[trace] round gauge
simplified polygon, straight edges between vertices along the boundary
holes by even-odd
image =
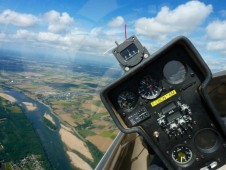
[[[211,153],[217,150],[219,146],[219,136],[216,131],[215,131],[212,129],[203,129],[199,131],[196,135],[194,139],[194,141],[196,145],[196,147],[200,150],[205,153]],[[209,140],[206,140],[207,139]]]
[[[192,159],[192,151],[187,147],[183,145],[179,145],[181,146],[176,146],[173,151],[172,153],[172,157],[175,162],[182,165],[189,163]]]
[[[177,84],[181,83],[185,80],[186,76],[186,69],[185,67],[181,62],[173,60],[173,61],[168,62],[164,67],[163,72],[163,74],[165,78],[169,83],[173,84]]]
[[[124,92],[120,93],[117,99],[117,101],[119,105],[119,107],[125,111],[130,111],[134,109],[136,105],[137,101],[137,97],[133,92],[127,91],[122,91]]]
[[[146,76],[141,80],[140,85],[138,89],[138,92],[142,98],[149,99],[153,99],[157,98],[160,94],[162,90],[162,88],[159,83],[154,80],[149,76]]]

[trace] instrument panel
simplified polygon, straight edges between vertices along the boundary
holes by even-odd
[[[220,123],[216,117],[213,108],[208,106],[211,103],[203,96],[201,88],[205,87],[209,74],[209,70],[193,46],[184,38],[180,38],[169,45],[138,67],[102,91],[101,98],[104,104],[118,127],[125,133],[137,132],[144,136],[147,142],[164,162],[167,168],[172,169],[198,169],[202,170],[215,169],[223,165],[226,161],[226,154],[225,156],[226,146],[225,133]]]

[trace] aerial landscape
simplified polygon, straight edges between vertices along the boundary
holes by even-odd
[[[226,38],[226,11],[224,1],[183,1],[156,0],[148,1],[144,0],[138,1],[101,0],[97,1],[90,0],[82,1],[61,0],[57,1],[49,0],[38,1],[34,0],[27,1],[3,0],[0,4],[0,170],[46,169],[67,170],[73,169],[84,170],[94,169],[119,132],[100,99],[99,94],[103,88],[122,76],[123,72],[111,52],[116,45],[121,43],[134,34],[152,55],[155,52],[176,36],[183,35],[189,38],[194,44],[213,73],[225,70]]]
[[[42,131],[48,131],[48,133],[56,133],[59,137],[66,155],[71,163],[72,167],[80,169],[90,169],[94,168],[108,148],[117,134],[118,130],[102,104],[99,97],[99,92],[106,84],[111,82],[115,78],[120,76],[121,72],[118,68],[101,67],[94,64],[92,65],[84,63],[64,61],[57,60],[57,62],[46,59],[39,60],[22,57],[11,56],[7,53],[0,57],[0,65],[5,67],[0,69],[2,72],[0,82],[1,83],[0,96],[6,100],[2,100],[2,105],[7,105],[8,110],[20,110],[20,114],[27,115],[29,119],[34,119],[31,114],[39,114],[41,119],[42,124],[35,128],[40,128],[39,126],[45,126],[48,128],[42,127]],[[14,167],[14,159],[10,159],[3,165]],[[2,120],[1,126],[8,123],[4,114],[1,114]],[[17,96],[23,93],[24,97],[21,99]],[[39,105],[44,105],[46,109],[39,108]],[[39,161],[41,167],[45,169],[43,164]],[[39,154],[30,158],[35,159]],[[47,157],[51,156],[46,151]],[[109,74],[104,75],[108,70]],[[28,159],[26,156],[22,159]],[[2,150],[7,146],[3,146]],[[47,158],[43,156],[42,159]],[[13,114],[17,114],[15,111]],[[38,132],[42,134],[44,132]],[[51,163],[51,158],[49,158]]]

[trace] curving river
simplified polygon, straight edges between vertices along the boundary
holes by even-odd
[[[26,109],[26,114],[28,118],[31,122],[33,126],[38,134],[49,160],[53,168],[54,169],[59,170],[66,169],[64,170],[69,170],[73,169],[70,164],[70,161],[65,152],[64,147],[64,146],[61,140],[58,132],[60,127],[60,123],[58,119],[54,114],[50,114],[50,115],[56,123],[57,129],[56,131],[53,131],[48,128],[43,120],[43,116],[46,112],[48,113],[52,113],[50,109],[46,106],[45,105],[26,96],[23,92],[12,89],[6,88],[1,88],[1,91],[15,98],[17,101],[16,103],[20,105],[25,111]],[[25,102],[33,103],[38,108],[34,111],[31,111],[27,110],[25,105],[22,103]]]

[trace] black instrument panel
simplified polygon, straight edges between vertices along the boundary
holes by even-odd
[[[120,85],[109,93],[110,100],[122,118],[126,123],[130,127],[138,124],[149,117],[151,112],[154,110],[165,107],[171,101],[175,101],[171,99],[177,97],[183,98],[185,91],[199,87],[201,83],[204,79],[195,67],[195,65],[189,65],[185,63],[192,63],[186,55],[188,54],[183,51],[183,48],[178,48],[173,50],[162,57],[165,59],[156,61],[142,71]],[[166,101],[159,101],[164,100]]]
[[[155,55],[148,61],[132,72],[129,73],[102,91],[101,98],[116,124],[124,132],[137,132],[142,134],[148,143],[160,157],[169,169],[200,169],[204,170],[217,168],[224,164],[226,159],[225,154],[221,151],[226,151],[225,137],[225,133],[222,128],[215,115],[202,96],[202,91],[200,90],[206,82],[208,78],[208,67],[207,70],[194,49],[190,48],[187,41],[182,38]]]

